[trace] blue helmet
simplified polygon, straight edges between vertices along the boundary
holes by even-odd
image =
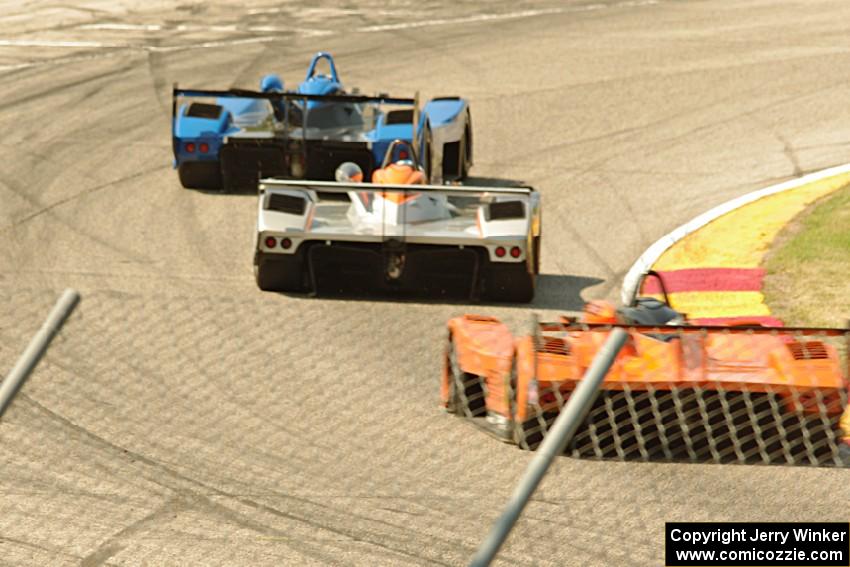
[[[272,92],[283,92],[284,88],[283,82],[281,78],[274,74],[270,74],[263,77],[260,82],[260,90],[265,93]]]

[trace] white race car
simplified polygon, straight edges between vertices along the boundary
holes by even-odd
[[[527,303],[533,299],[539,264],[541,229],[540,194],[530,187],[506,188],[426,185],[419,176],[407,184],[386,183],[393,175],[382,175],[379,169],[372,178],[385,183],[299,181],[268,179],[260,181],[257,233],[254,263],[256,281],[261,290],[290,292],[410,294]],[[404,161],[388,164],[382,169],[410,178],[416,167]]]

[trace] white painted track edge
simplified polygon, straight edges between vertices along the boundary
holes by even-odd
[[[635,296],[640,278],[669,248],[682,239],[720,217],[741,207],[765,197],[782,192],[799,188],[805,185],[850,172],[850,163],[848,163],[815,172],[745,194],[715,207],[682,225],[660,238],[645,250],[633,264],[624,277],[621,292],[621,301],[627,305]]]

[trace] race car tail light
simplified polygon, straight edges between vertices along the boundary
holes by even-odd
[[[206,143],[203,142],[199,144],[199,149],[201,153],[207,153],[209,150],[209,145]]]
[[[504,257],[506,253],[506,249],[504,247],[500,246],[495,249],[495,255],[500,258]]]
[[[266,247],[269,248],[273,248],[276,246],[277,242],[276,238],[271,236],[267,237],[266,236],[265,243]]]
[[[539,399],[538,404],[541,406],[549,406],[557,404],[560,406],[557,395],[554,391],[549,390],[539,395]]]
[[[519,258],[521,254],[521,250],[519,247],[515,246],[513,247],[512,247],[510,251],[510,255],[514,258]]]
[[[196,148],[195,144],[193,142],[189,142],[185,144],[185,150],[190,153],[194,153]]]
[[[288,238],[283,238],[280,243],[282,248],[285,249],[289,249],[292,245],[292,241]]]

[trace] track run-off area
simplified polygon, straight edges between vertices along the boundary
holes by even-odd
[[[498,315],[518,333],[527,330],[532,312],[547,316],[578,310],[588,298],[617,299],[625,272],[651,243],[704,211],[747,192],[850,160],[850,5],[842,0],[565,1],[465,3],[362,0],[345,4],[251,1],[236,9],[227,2],[53,2],[0,2],[0,236],[0,368],[9,369],[64,287],[79,288],[83,301],[0,424],[0,551],[9,565],[233,564],[248,565],[455,565],[469,561],[532,456],[438,410],[437,393],[446,320],[467,311]],[[302,79],[312,53],[333,52],[343,82],[369,93],[459,95],[470,99],[475,135],[474,183],[526,182],[543,192],[542,275],[533,305],[501,306],[292,297],[258,291],[251,270],[256,196],[214,194],[182,189],[171,166],[171,86],[255,88],[263,73],[278,72],[291,87]],[[606,462],[559,458],[499,556],[504,565],[657,565],[663,552],[664,521],[845,521],[850,487],[845,470],[790,467]]]

